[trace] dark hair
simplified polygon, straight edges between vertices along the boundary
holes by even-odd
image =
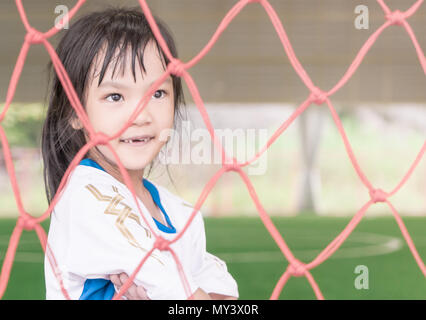
[[[127,49],[130,48],[132,52],[132,70],[135,81],[135,59],[137,58],[144,72],[143,53],[148,42],[153,41],[167,66],[170,62],[161,49],[140,7],[136,8],[126,8],[114,7],[85,15],[74,22],[68,30],[64,30],[56,51],[83,106],[85,105],[85,89],[93,61],[101,48],[105,45],[106,51],[99,78],[99,85],[102,81],[109,64],[115,59],[115,51],[120,49],[114,66],[114,72],[119,62],[124,69]],[[48,67],[53,78],[50,88],[47,113],[42,132],[41,147],[44,166],[43,172],[46,196],[50,204],[69,165],[77,153],[87,142],[83,130],[75,130],[69,121],[77,116],[50,61]],[[180,77],[172,75],[174,95],[175,126],[177,118],[181,118],[180,105],[185,104]],[[177,50],[171,33],[166,26],[158,17],[154,17],[161,33],[173,57],[177,58]],[[149,172],[153,169],[151,163]]]

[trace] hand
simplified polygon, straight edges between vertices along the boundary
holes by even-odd
[[[138,286],[134,283],[132,283],[128,289],[121,298],[124,301],[123,297],[125,297],[129,300],[150,300],[147,295],[145,290],[142,286]],[[122,287],[129,277],[126,273],[122,273],[120,274],[114,274],[110,275],[110,279],[112,283],[116,286],[116,287],[118,291]]]
[[[238,300],[238,298],[236,297],[230,296],[219,294],[213,293],[209,293],[210,296],[212,300]]]

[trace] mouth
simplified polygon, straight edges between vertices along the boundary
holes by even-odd
[[[139,137],[134,137],[126,139],[120,139],[120,142],[133,146],[141,146],[145,145],[155,138],[152,136],[141,136]]]

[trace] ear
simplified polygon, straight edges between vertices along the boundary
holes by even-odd
[[[79,130],[83,128],[83,126],[79,118],[74,117],[69,121],[71,122],[69,122],[73,129],[75,130]]]

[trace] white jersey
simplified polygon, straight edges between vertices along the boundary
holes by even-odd
[[[93,160],[84,159],[72,172],[56,206],[52,212],[45,261],[46,299],[65,299],[50,262],[54,258],[62,278],[63,284],[71,299],[80,299],[89,279],[109,279],[109,275],[125,272],[130,276],[153,245],[156,239],[140,214],[130,190],[123,184],[99,167]],[[237,283],[228,272],[224,262],[206,251],[205,231],[201,212],[198,212],[182,237],[170,246],[178,257],[189,285],[191,296],[199,287],[208,293],[215,293],[238,297]],[[172,254],[168,251],[160,251],[155,249],[135,277],[135,283],[144,287],[150,299],[161,299],[176,300],[189,298]],[[146,220],[155,233],[166,239],[171,240],[183,229],[193,210],[189,204],[167,190],[144,179],[143,183],[151,193],[154,200],[160,208],[168,225],[164,225],[153,219],[140,199],[136,198]]]

